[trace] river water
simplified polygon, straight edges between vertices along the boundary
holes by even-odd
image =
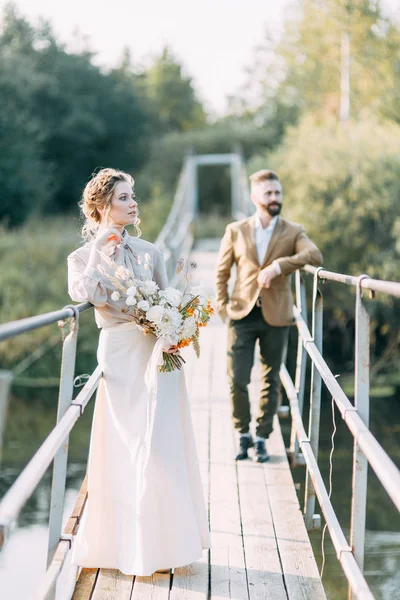
[[[47,529],[51,476],[50,470],[27,504],[16,525],[0,558],[0,587],[2,600],[29,600],[44,570],[47,540]],[[400,526],[399,515],[374,474],[369,471],[365,574],[375,597],[380,600],[400,600]],[[36,400],[25,400],[15,396],[11,398],[5,433],[2,469],[0,477],[0,498],[5,492],[55,423],[55,404],[47,399],[42,400],[36,392]],[[332,501],[347,538],[350,524],[352,439],[337,410],[335,414],[337,429],[334,439],[332,481],[333,486]],[[395,395],[389,397],[379,396],[371,398],[371,429],[386,450],[399,465],[400,459],[400,399]],[[70,513],[85,473],[93,403],[93,399],[78,423],[71,434],[65,514],[65,520]],[[347,600],[347,584],[327,532],[324,545],[325,561],[323,580],[329,600]],[[325,482],[329,487],[329,458],[333,426],[331,400],[327,393],[322,398],[321,435],[319,461]],[[305,467],[297,467],[292,473],[298,485],[299,500],[303,506]],[[315,531],[310,535],[319,567],[322,559],[321,531]],[[281,424],[284,436],[288,441],[290,430],[290,420],[282,420]]]

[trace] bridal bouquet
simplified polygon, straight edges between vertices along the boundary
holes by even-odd
[[[120,304],[122,312],[129,314],[145,334],[152,334],[161,341],[164,350],[171,349],[177,350],[192,344],[197,356],[200,352],[199,339],[199,328],[206,326],[209,320],[214,313],[210,299],[199,294],[183,292],[171,287],[161,290],[153,280],[144,277],[138,278],[133,277],[131,272],[123,266],[119,266],[106,256],[102,255],[110,270],[102,266],[97,267],[102,275],[107,278],[112,287],[111,300]],[[159,372],[168,372],[181,368],[185,361],[180,354],[173,354],[162,351],[163,364],[159,366]],[[144,268],[146,272],[146,262],[151,258],[145,254]]]

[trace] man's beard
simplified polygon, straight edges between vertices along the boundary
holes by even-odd
[[[281,204],[275,203],[271,203],[271,204],[267,206],[267,211],[269,215],[273,217],[279,215],[281,211]]]

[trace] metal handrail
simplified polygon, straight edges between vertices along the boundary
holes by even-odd
[[[93,307],[90,303],[86,302],[72,306],[67,306],[60,310],[42,314],[3,324],[0,324],[0,342],[10,338],[42,327],[51,324],[56,323],[61,320],[74,317],[74,309],[81,313]]]
[[[101,377],[101,369],[97,367],[75,400],[71,402],[70,406],[46,438],[33,457],[0,502],[0,548],[4,541],[7,530],[10,525],[19,515],[23,507],[35,489],[60,448],[82,413],[97,387]]]
[[[367,275],[366,278],[362,280],[360,284],[361,288],[373,291],[380,292],[400,298],[400,282],[396,282],[369,278]],[[318,270],[318,279],[337,282],[357,287],[359,279],[359,277],[329,271],[322,268]],[[316,273],[317,269],[310,265],[306,265],[303,270],[313,275]]]
[[[320,374],[340,411],[342,417],[352,434],[355,440],[359,445],[371,466],[395,505],[400,512],[400,471],[361,419],[355,406],[353,406],[329,368],[327,364],[318,350],[299,310],[295,307],[295,316],[299,332],[302,338],[306,350]]]
[[[373,599],[371,592],[357,564],[351,548],[348,543],[341,528],[324,483],[318,465],[317,460],[311,447],[311,442],[305,431],[299,406],[297,394],[294,386],[286,367],[282,365],[280,373],[281,379],[290,403],[292,419],[295,427],[301,449],[307,465],[322,510],[339,560],[353,591],[361,598],[365,600]]]
[[[175,274],[176,266],[181,250],[193,245],[193,237],[191,233],[191,224],[193,220],[195,212],[195,200],[194,196],[195,174],[193,166],[193,156],[187,156],[184,161],[179,178],[176,192],[174,198],[166,223],[157,237],[155,244],[163,250],[166,265],[167,273],[170,280],[176,284],[178,279]],[[191,240],[190,244],[187,243]]]
[[[181,211],[184,207],[185,201],[186,189],[188,185],[189,163],[190,159],[186,158],[185,160],[179,176],[177,189],[174,198],[171,208],[164,226],[158,235],[155,244],[161,247],[166,247],[169,236],[173,235],[177,220]]]
[[[400,472],[369,429],[369,316],[362,293],[363,289],[382,292],[395,296],[400,296],[400,283],[372,279],[365,275],[356,277],[306,265],[302,271],[313,275],[312,320],[312,335],[307,324],[307,308],[305,287],[300,271],[296,271],[296,302],[294,314],[299,336],[295,387],[284,365],[279,373],[291,407],[292,427],[290,452],[293,464],[299,463],[297,454],[299,445],[307,467],[304,512],[306,525],[309,530],[313,528],[315,500],[317,496],[338,557],[349,583],[349,594],[361,599],[373,597],[363,576],[368,462],[372,467],[395,506],[400,510]],[[353,483],[350,545],[346,540],[333,509],[317,464],[318,450],[321,391],[321,380],[325,384],[338,408],[354,439],[353,468]],[[351,403],[322,356],[322,295],[319,283],[328,280],[356,287],[355,321],[356,325],[355,348],[355,405]],[[311,359],[311,384],[309,434],[305,432],[302,416],[307,354]]]

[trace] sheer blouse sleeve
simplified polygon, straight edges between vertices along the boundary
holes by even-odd
[[[76,302],[89,302],[98,307],[102,307],[106,305],[107,299],[107,289],[103,281],[102,283],[100,272],[99,274],[95,268],[86,265],[84,261],[79,256],[73,255],[68,256],[68,292],[72,300]]]

